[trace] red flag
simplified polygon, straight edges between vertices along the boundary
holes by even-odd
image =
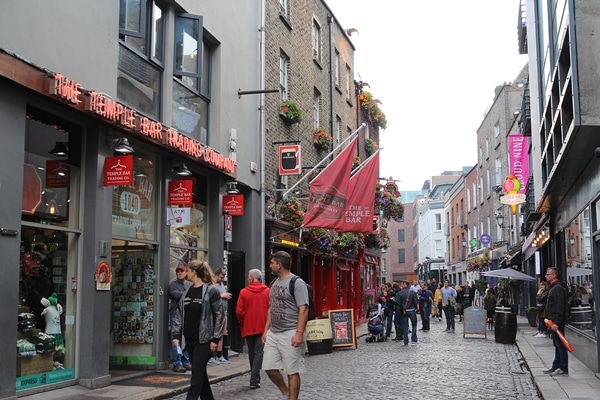
[[[348,190],[348,199],[346,203],[345,215],[340,221],[336,229],[338,232],[350,232],[373,233],[374,200],[374,196],[379,168],[379,150],[374,155],[370,157],[358,171],[351,177]]]
[[[351,142],[310,184],[308,203],[307,210],[303,223],[303,227],[315,227],[335,229],[338,224],[343,217],[347,200],[347,193],[352,167],[354,157],[356,150],[357,136]]]

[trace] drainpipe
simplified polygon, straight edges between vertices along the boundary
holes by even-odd
[[[260,265],[262,276],[265,277],[265,236],[266,232],[265,225],[266,221],[265,198],[265,142],[266,138],[265,115],[265,93],[260,93],[260,112],[259,123],[260,145],[260,239],[259,241],[261,246],[260,251]],[[266,0],[260,0],[261,12],[260,41],[260,63],[259,67],[260,71],[260,90],[265,91],[265,70],[266,50],[265,46],[266,6]]]

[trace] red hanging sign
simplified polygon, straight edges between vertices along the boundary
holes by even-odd
[[[233,195],[223,195],[223,203],[222,210],[225,214],[226,211],[230,216],[244,216],[244,194],[235,194]]]
[[[168,185],[168,205],[193,205],[193,180],[186,179],[182,180],[170,181]]]
[[[121,156],[107,157],[105,160],[105,165],[104,186],[130,186],[133,182],[133,155],[123,155]]]
[[[287,145],[279,147],[279,174],[283,176],[284,175],[299,175],[301,172],[301,158],[300,145]]]

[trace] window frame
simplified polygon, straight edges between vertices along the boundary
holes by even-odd
[[[189,89],[195,93],[200,94],[202,86],[202,64],[204,47],[203,16],[194,14],[184,13],[178,13],[175,15],[173,41],[173,47],[175,50],[173,56],[173,78],[176,79]],[[196,55],[196,72],[190,72],[184,71],[177,66],[177,61],[178,55],[176,50],[178,46],[179,33],[178,32],[178,23],[180,19],[188,19],[194,21],[198,24],[198,36],[194,38],[197,42]],[[197,85],[195,88],[189,85],[183,78],[184,77],[192,78],[197,80]],[[186,55],[182,54],[182,58]]]

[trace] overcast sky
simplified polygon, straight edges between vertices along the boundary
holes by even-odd
[[[388,120],[388,128],[380,133],[381,155],[380,176],[397,178],[400,190],[420,190],[425,180],[446,170],[461,170],[463,166],[473,166],[477,161],[476,132],[493,100],[495,87],[505,82],[513,82],[527,62],[527,57],[518,53],[517,27],[520,0],[368,0],[325,0],[343,27],[359,29],[360,34],[350,38],[355,46],[355,79],[370,83],[370,93],[382,102],[381,107]]]

